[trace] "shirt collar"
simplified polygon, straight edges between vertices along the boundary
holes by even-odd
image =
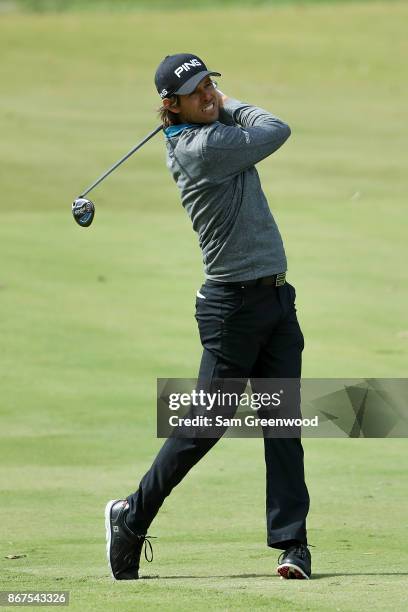
[[[190,129],[195,127],[199,127],[199,124],[195,124],[186,123],[182,124],[174,125],[165,128],[164,132],[167,138],[172,138],[170,137],[176,136],[180,134],[186,129]]]

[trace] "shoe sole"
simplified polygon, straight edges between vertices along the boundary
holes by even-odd
[[[110,570],[111,576],[113,580],[116,580],[115,576],[114,576],[111,564],[110,552],[111,544],[112,531],[111,526],[111,510],[114,505],[120,500],[111,500],[106,504],[105,511],[105,518],[106,540],[106,551],[108,563]]]
[[[310,578],[300,567],[294,564],[287,563],[277,566],[277,573],[280,575],[282,579],[304,579],[309,580]]]

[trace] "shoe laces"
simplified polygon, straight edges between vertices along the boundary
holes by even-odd
[[[298,557],[302,559],[306,558],[307,552],[307,545],[303,544],[299,544],[291,546],[288,550],[283,551],[279,556],[278,561],[279,565],[288,554],[293,553]],[[308,546],[313,546],[309,544]]]
[[[147,562],[149,562],[149,563],[153,561],[153,548],[150,539],[156,539],[156,537],[154,536],[139,535],[138,537],[142,542],[142,547],[144,544],[144,556]],[[149,551],[149,555],[148,557],[148,552],[146,551]]]

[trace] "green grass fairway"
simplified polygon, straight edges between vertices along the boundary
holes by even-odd
[[[86,12],[106,10],[110,12],[125,11],[135,11],[172,9],[201,11],[210,8],[234,9],[239,7],[250,8],[265,8],[278,7],[284,5],[291,5],[304,6],[310,4],[320,4],[354,3],[356,0],[201,0],[197,2],[193,0],[177,0],[177,5],[170,0],[0,0],[0,10],[7,12],[24,11],[40,13],[55,12],[61,13],[74,11],[75,12],[82,11]],[[371,3],[377,0],[359,0],[363,2]],[[388,3],[397,1],[401,0],[387,0]]]
[[[259,610],[309,611],[402,610],[406,607],[408,567],[407,440],[305,440],[306,468],[312,503],[309,524],[315,576],[311,582],[281,581],[274,574],[277,554],[265,546],[263,441],[223,439],[168,499],[153,527],[155,560],[141,571],[151,578],[134,583],[113,583],[105,561],[103,509],[107,500],[132,492],[162,443],[155,436],[156,377],[195,377],[200,357],[200,345],[193,314],[195,292],[203,278],[198,245],[165,164],[163,137],[157,136],[91,195],[97,210],[93,226],[85,231],[74,224],[70,211],[71,199],[157,125],[153,72],[166,53],[193,50],[224,75],[219,83],[225,93],[270,109],[292,126],[292,137],[279,153],[259,165],[263,185],[285,240],[291,281],[296,285],[299,318],[305,335],[304,375],[311,377],[406,377],[408,360],[407,281],[407,38],[408,5],[404,2],[363,3],[250,9],[124,13],[0,14],[0,209],[0,489],[0,589],[71,590],[70,610]]]

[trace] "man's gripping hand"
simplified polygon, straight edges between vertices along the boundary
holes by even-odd
[[[219,111],[219,121],[226,125],[232,126],[236,125],[230,113],[227,112],[224,108],[224,103],[228,101],[229,98],[222,92],[216,87],[216,92],[218,101]]]
[[[222,109],[224,105],[224,102],[228,100],[228,97],[216,87],[216,92],[218,100],[219,108]]]

